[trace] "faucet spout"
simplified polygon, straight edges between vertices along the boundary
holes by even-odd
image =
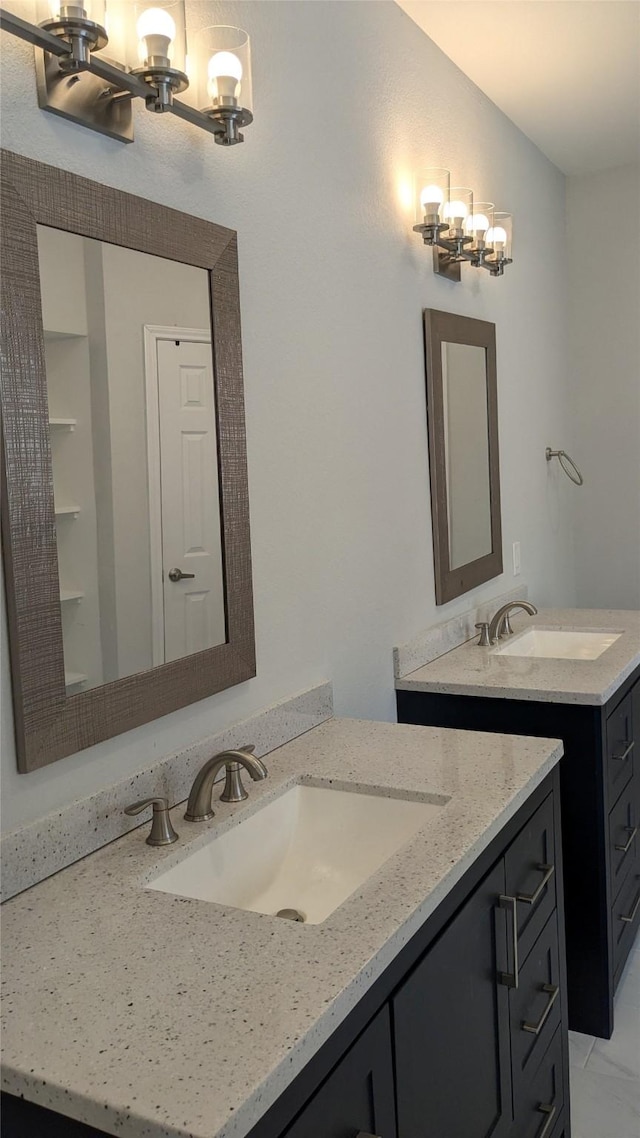
[[[536,615],[538,611],[536,607],[526,600],[510,602],[500,607],[492,619],[489,626],[488,635],[490,643],[495,643],[499,639],[511,635],[513,631],[510,624],[509,615],[512,611],[519,609],[526,612],[531,616]]]
[[[226,750],[215,755],[206,761],[194,780],[189,797],[184,818],[189,821],[202,821],[211,819],[214,815],[212,804],[213,785],[221,769],[226,768],[227,776],[221,800],[231,802],[242,801],[248,797],[240,779],[240,770],[243,766],[255,782],[267,777],[268,771],[262,760],[253,754],[254,746],[248,745],[242,748]]]

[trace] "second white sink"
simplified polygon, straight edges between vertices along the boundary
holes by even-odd
[[[426,801],[297,784],[232,828],[218,836],[149,883],[148,888],[276,916],[283,910],[296,910],[306,923],[319,924],[373,874],[385,861],[436,816],[447,800],[443,798]]]
[[[493,649],[496,654],[513,656],[583,660],[594,660],[600,657],[623,633],[614,631],[562,630],[531,628]]]

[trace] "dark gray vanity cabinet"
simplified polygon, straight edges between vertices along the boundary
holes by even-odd
[[[351,1138],[356,1134],[382,1135],[386,1138],[396,1138],[396,1124],[394,1102],[393,1062],[389,1008],[385,1006],[353,1045],[314,1097],[310,1104],[287,1131],[286,1138],[317,1138],[320,1132],[324,1138]]]
[[[397,690],[399,722],[563,739],[565,752],[560,765],[569,1013],[569,1026],[577,1031],[609,1039],[613,1030],[613,996],[640,923],[640,672],[639,668],[604,706],[580,705]]]
[[[369,1138],[569,1138],[568,1056],[559,774],[556,767],[473,863],[324,1044],[250,1132],[248,1138]],[[38,1137],[93,1138],[96,1133],[69,1121],[68,1130],[57,1129],[61,1117],[5,1096],[10,1122],[2,1138],[23,1138],[20,1119],[38,1117]]]
[[[502,1138],[510,1133],[512,1118],[511,1102],[509,988],[496,981],[496,969],[507,971],[507,911],[496,909],[497,898],[505,894],[505,871],[503,860],[490,872],[392,999],[396,1061],[398,1129],[403,1138],[421,1138],[432,1133],[427,1120],[431,1120],[434,1137],[439,1132],[455,1134],[457,1138]]]

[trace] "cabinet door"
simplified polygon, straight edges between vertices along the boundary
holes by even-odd
[[[396,1060],[396,1082],[399,1138],[500,1138],[509,1131],[512,1118],[510,1067],[508,988],[498,982],[498,972],[507,972],[507,911],[498,908],[499,896],[505,892],[505,872],[502,860],[485,878],[398,991],[393,1001]]]
[[[353,1045],[286,1133],[286,1138],[352,1138],[359,1133],[387,1138],[396,1138],[395,1107],[389,1007],[385,1006]]]

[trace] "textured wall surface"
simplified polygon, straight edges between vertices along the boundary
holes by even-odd
[[[585,478],[585,484],[572,498],[575,524],[577,601],[580,607],[640,609],[640,225],[640,166],[632,165],[586,176],[567,179],[567,233],[569,256],[570,397],[572,412],[573,455]],[[612,245],[611,226],[625,232],[624,242]],[[598,224],[604,212],[612,225]]]
[[[126,148],[38,110],[31,48],[3,34],[2,140],[4,147],[237,229],[239,244],[258,667],[255,680],[27,776],[17,776],[8,701],[10,679],[5,668],[3,763],[5,825],[31,819],[149,764],[150,758],[178,749],[304,687],[331,676],[337,714],[394,719],[392,648],[425,628],[511,587],[511,542],[519,539],[530,599],[545,605],[572,603],[573,573],[567,490],[544,460],[544,447],[565,434],[566,317],[565,313],[564,178],[394,3],[382,2],[199,3],[188,6],[200,23],[241,23],[253,36],[255,122],[241,146],[225,152],[206,134],[136,108],[136,143]],[[434,602],[421,313],[424,307],[441,308],[496,322],[505,575],[439,610]],[[411,231],[413,215],[409,194],[414,168],[429,163],[450,167],[457,182],[516,214],[515,263],[501,281],[465,268],[459,286],[433,277],[430,254]]]

